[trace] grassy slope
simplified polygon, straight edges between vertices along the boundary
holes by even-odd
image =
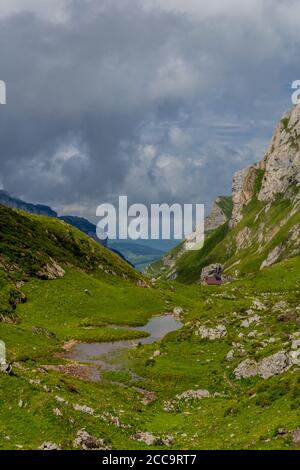
[[[38,216],[10,209],[0,204],[0,316],[13,316],[14,309],[20,295],[16,286],[19,281],[26,281],[37,274],[47,264],[53,264],[53,260],[63,267],[73,266],[92,273],[110,272],[119,277],[124,277],[136,282],[140,277],[138,273],[116,255],[100,245],[78,230],[57,219]]]
[[[36,448],[44,441],[53,441],[65,448],[71,448],[76,432],[84,427],[93,435],[104,438],[111,448],[142,448],[146,446],[131,439],[132,434],[137,431],[149,431],[164,437],[171,433],[174,439],[173,448],[292,448],[290,436],[277,436],[277,428],[284,427],[291,430],[300,425],[300,374],[295,368],[279,376],[266,380],[255,378],[239,381],[234,378],[233,369],[246,357],[261,358],[283,349],[290,350],[288,335],[300,329],[297,321],[279,322],[273,305],[279,300],[285,300],[292,311],[298,315],[300,258],[297,257],[260,272],[257,276],[218,287],[188,286],[172,283],[176,290],[170,288],[169,283],[162,283],[152,290],[126,286],[120,279],[116,285],[71,269],[63,280],[51,281],[30,281],[26,288],[29,303],[18,306],[17,313],[22,322],[18,325],[1,325],[1,331],[5,333],[11,357],[20,360],[14,376],[0,376],[0,448],[16,448],[16,444],[28,448]],[[94,338],[95,334],[101,339],[110,338],[110,329],[96,326],[97,322],[107,322],[137,324],[153,314],[173,307],[180,304],[184,309],[182,330],[170,334],[159,344],[148,345],[123,352],[114,358],[115,364],[122,364],[121,371],[105,371],[101,382],[89,382],[64,375],[55,371],[42,372],[41,365],[65,362],[53,355],[67,338],[78,337],[84,332],[84,339]],[[206,388],[212,393],[219,392],[226,396],[208,399],[176,402],[173,411],[165,412],[165,401],[174,399],[175,395],[189,389]],[[227,325],[228,337],[218,341],[201,340],[194,333],[199,323],[213,326],[222,323]],[[260,313],[261,322],[246,329],[240,327],[241,320],[247,317],[246,309],[250,307],[254,298],[264,302],[268,309]],[[246,351],[246,356],[237,356],[231,363],[225,357],[234,342],[241,342]],[[142,402],[142,396],[136,386],[156,393],[155,401],[147,405]],[[39,334],[32,334],[31,326],[38,326],[56,333],[56,338],[49,339]],[[72,409],[74,404],[86,405],[94,408],[96,417]],[[130,428],[123,428],[114,424],[111,415],[119,417],[122,423]],[[263,337],[249,337],[248,333],[254,330],[262,333]],[[52,410],[58,406],[64,417],[55,417]],[[56,403],[55,395],[63,397],[69,404]],[[262,347],[263,339],[275,338],[274,342]],[[161,355],[151,360],[152,352],[160,348]],[[82,288],[88,288],[92,295],[84,298]],[[94,325],[94,329],[84,330],[83,325]],[[21,399],[27,405],[20,408],[18,404]],[[245,334],[242,339],[237,336],[241,331]],[[126,289],[127,295],[122,296],[122,289]]]
[[[97,270],[98,256],[102,259],[107,256],[113,271],[114,259],[105,250],[71,229],[77,246],[83,241],[90,257],[96,256],[93,270],[84,256],[66,268],[66,277],[53,281],[41,281],[29,274],[30,265],[21,261],[21,270],[3,274],[0,278],[2,307],[9,301],[9,287],[17,277],[27,277],[28,281],[22,289],[28,297],[27,303],[17,306],[15,313],[19,324],[0,323],[0,336],[7,344],[9,359],[14,361],[14,376],[0,375],[0,449],[35,449],[45,441],[52,441],[67,449],[71,449],[77,432],[84,427],[92,434],[105,440],[108,446],[116,449],[145,448],[145,444],[132,440],[131,435],[137,431],[149,431],[164,437],[170,433],[174,440],[172,447],[177,449],[224,448],[292,448],[290,434],[278,437],[277,429],[284,426],[289,432],[300,425],[300,373],[295,367],[282,375],[266,380],[255,378],[239,381],[234,378],[233,370],[246,356],[259,359],[281,350],[290,350],[289,334],[299,331],[300,257],[295,257],[234,283],[217,287],[210,287],[161,282],[151,289],[143,289],[136,286],[135,278],[128,267],[118,260],[121,275],[128,269],[129,280]],[[148,345],[125,351],[112,359],[122,369],[102,372],[101,382],[91,382],[73,377],[54,370],[44,371],[43,365],[67,364],[58,354],[66,340],[101,341],[139,336],[140,332],[117,328],[112,325],[138,325],[145,322],[152,315],[172,309],[176,305],[181,305],[184,310],[182,329],[169,335],[158,344]],[[50,227],[52,221],[29,216],[28,221],[38,230],[37,224],[45,224],[48,231],[46,238],[55,230],[55,237],[66,237],[62,247],[55,245],[55,259],[61,262],[72,259],[71,243],[64,231],[66,226]],[[173,399],[177,393],[198,388],[208,389],[211,393],[218,392],[225,396],[200,400],[176,401],[172,411],[165,411],[165,402]],[[213,327],[220,323],[226,324],[228,335],[221,341],[202,340],[194,334],[200,323]],[[247,317],[246,309],[251,306],[253,299],[260,299],[266,306],[266,310],[258,312],[261,318],[260,325],[253,324],[247,329],[241,327],[241,321]],[[286,301],[294,319],[284,322],[278,321],[274,304],[280,300]],[[247,353],[229,362],[225,357],[235,342],[241,343]],[[38,248],[42,246],[36,234],[43,237],[43,230],[35,233],[34,249],[30,255],[41,261]],[[95,416],[74,410],[74,404],[90,406],[95,410]],[[145,405],[140,388],[155,393],[155,400]],[[54,256],[51,245],[41,257]],[[54,416],[53,409],[59,407],[63,417]],[[56,395],[64,398],[68,403],[57,403]],[[152,355],[158,348],[162,354],[153,360]],[[11,241],[5,255],[16,246]],[[261,336],[247,336],[256,329]],[[278,201],[278,215],[282,210],[282,201]],[[121,427],[117,422],[113,417],[119,417]],[[14,238],[14,233],[7,227],[8,232]],[[275,342],[266,342],[271,336]]]

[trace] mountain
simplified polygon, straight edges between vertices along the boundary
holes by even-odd
[[[122,254],[125,258],[127,260],[140,271],[142,271],[150,264],[162,257],[163,251],[150,246],[134,243],[127,243],[114,241],[110,241],[108,247],[113,250],[117,250],[117,252]]]
[[[47,216],[52,217],[58,217],[57,213],[48,206],[39,204],[34,204],[28,203],[20,199],[11,196],[10,194],[3,190],[0,190],[0,204],[13,208],[18,209],[34,214]]]
[[[0,203],[8,207],[18,209],[33,214],[51,217],[58,218],[75,227],[85,233],[99,243],[105,246],[107,245],[107,239],[101,241],[97,236],[96,229],[96,225],[84,218],[70,215],[64,215],[59,217],[57,213],[50,207],[45,205],[28,203],[18,198],[13,197],[8,193],[6,191],[0,190]]]
[[[236,278],[256,272],[277,262],[294,256],[300,253],[300,195],[299,191],[300,179],[300,105],[296,105],[284,115],[276,127],[269,148],[261,161],[237,172],[233,175],[232,194],[232,210],[228,198],[226,209],[221,207],[217,199],[212,212],[206,223],[206,238],[202,250],[187,252],[184,248],[184,243],[163,257],[161,262],[151,267],[152,272],[165,277],[188,283],[200,281],[202,268],[214,263],[221,263],[224,267],[224,273],[231,278]]]
[[[160,452],[182,449],[300,449],[299,411],[300,401],[300,313],[299,302],[300,282],[298,178],[295,116],[299,110],[293,109],[278,125],[274,140],[262,161],[234,175],[232,198],[218,198],[206,223],[207,237],[203,249],[198,252],[186,252],[183,241],[173,253],[174,265],[169,269],[181,282],[148,280],[113,253],[77,229],[57,218],[35,215],[0,206],[0,355],[6,347],[6,362],[0,361],[0,449],[84,449],[153,450]],[[216,286],[196,284],[203,267],[212,262],[222,262],[232,282]],[[113,341],[125,348],[100,357],[99,348],[111,347]],[[172,331],[158,341],[157,319],[162,320],[163,331]],[[164,329],[180,319],[181,329]],[[12,374],[7,374],[7,362],[12,364]],[[147,330],[156,341],[151,344]],[[295,139],[290,147],[291,134]]]
[[[158,260],[151,265],[147,267],[146,271],[149,275],[166,277],[168,279],[176,279],[178,275],[177,272],[178,267],[177,266],[178,262],[188,254],[192,252],[187,252],[186,245],[186,241],[184,240],[165,254]],[[206,239],[217,233],[219,228],[227,225],[231,217],[232,211],[232,197],[228,196],[220,196],[213,202],[210,214],[205,219],[205,223],[204,223]]]

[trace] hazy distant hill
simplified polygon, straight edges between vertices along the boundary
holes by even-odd
[[[161,250],[154,248],[150,246],[139,244],[140,243],[115,242],[109,241],[109,247],[114,250],[120,253],[133,265],[138,269],[142,271],[150,264],[156,261],[161,258],[164,252]]]

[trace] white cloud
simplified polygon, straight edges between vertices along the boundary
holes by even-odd
[[[69,18],[68,11],[68,6],[71,0],[2,0],[0,7],[0,18],[5,18],[13,16],[20,13],[31,13],[36,15],[44,20],[46,20],[59,23],[64,22]]]
[[[169,136],[170,142],[173,146],[178,147],[183,147],[188,144],[192,142],[192,140],[191,135],[182,129],[176,126],[174,126],[170,128],[169,132]]]

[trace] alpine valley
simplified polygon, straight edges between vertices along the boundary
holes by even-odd
[[[6,361],[12,368],[9,374],[3,366],[0,375],[0,449],[292,449],[300,446],[300,191],[300,104],[283,116],[276,128],[268,150],[260,162],[236,173],[233,177],[232,196],[218,197],[206,222],[206,241],[201,251],[186,251],[184,241],[150,266],[143,275],[113,252],[96,242],[91,236],[68,224],[70,220],[25,212],[1,204],[0,209],[0,339],[6,344]],[[205,285],[204,275],[217,265],[222,269],[222,285]],[[99,345],[105,346],[117,341],[120,347],[101,356],[96,352]],[[154,318],[170,332],[162,337],[153,328]]]

